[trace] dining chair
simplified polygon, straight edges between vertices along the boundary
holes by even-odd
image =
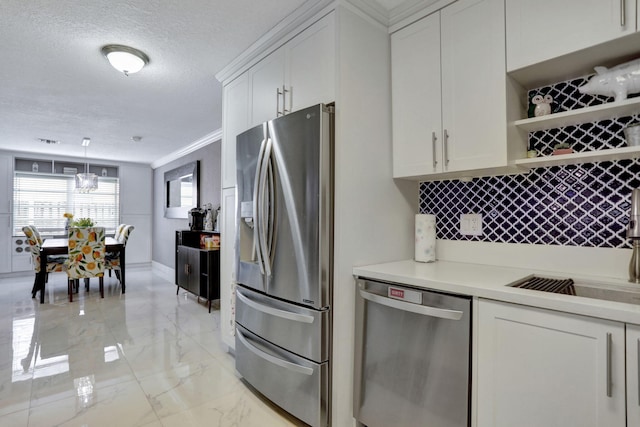
[[[26,237],[32,258],[32,262],[35,273],[35,279],[32,291],[32,298],[34,298],[38,290],[38,276],[41,270],[40,250],[43,241],[38,230],[35,226],[28,225],[21,228]],[[49,257],[46,267],[45,275],[45,279],[43,282],[43,288],[40,292],[44,292],[44,285],[47,281],[48,273],[53,272],[61,272],[65,271],[67,266],[66,264],[67,256],[58,256],[56,257]]]
[[[114,239],[119,240],[120,237],[124,229],[127,225],[123,223],[118,225],[114,234]]]
[[[104,227],[70,227],[68,233],[68,260],[67,264],[68,284],[69,301],[72,302],[73,298],[73,287],[78,285],[81,278],[86,279],[85,282],[89,279],[95,277],[99,278],[99,286],[101,298],[104,298],[104,281],[105,257],[105,231]]]
[[[120,242],[121,240],[122,233],[127,226],[127,224],[122,223],[117,226],[117,227],[114,234],[114,239]],[[106,255],[107,260],[119,257],[119,252],[114,253],[112,252],[107,252]],[[112,269],[107,270],[110,278]]]
[[[116,252],[107,254],[106,259],[105,268],[109,270],[109,274],[111,274],[111,270],[115,271],[116,276],[120,282],[122,282],[120,272],[121,268],[120,261],[120,251]],[[136,228],[131,225],[125,225],[120,235],[117,239],[125,248],[130,234]]]

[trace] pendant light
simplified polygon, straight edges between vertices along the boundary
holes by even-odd
[[[75,188],[76,192],[85,193],[89,192],[94,191],[98,188],[98,176],[94,173],[89,173],[88,169],[87,154],[87,148],[91,142],[90,138],[85,137],[82,142],[85,152],[85,169],[84,173],[80,173],[76,174],[75,179]]]
[[[130,74],[136,73],[142,69],[149,61],[149,57],[143,52],[134,48],[122,45],[107,45],[102,47],[101,51],[113,67],[127,76]]]

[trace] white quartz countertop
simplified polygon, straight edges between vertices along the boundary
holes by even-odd
[[[485,265],[446,261],[437,261],[430,263],[421,263],[410,260],[356,267],[353,268],[353,274],[357,277],[374,279],[426,289],[430,289],[549,309],[636,324],[640,324],[640,305],[544,292],[511,287],[507,286],[534,274],[546,277],[572,277],[576,283],[584,282],[625,287],[636,289],[640,286],[616,279],[587,276],[566,275],[538,270]]]

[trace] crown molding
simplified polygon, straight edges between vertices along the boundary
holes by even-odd
[[[335,0],[307,0],[305,3],[285,18],[258,40],[215,75],[217,80],[224,83],[235,77],[238,71],[249,65],[254,63],[286,42],[286,37],[299,27],[324,10],[328,6],[332,4]]]
[[[388,10],[375,0],[344,0],[344,3],[351,5],[376,21],[382,24],[387,28],[390,24],[390,14]]]
[[[389,32],[392,33],[404,27],[453,3],[458,0],[416,0],[412,1],[408,0],[402,4],[394,8],[390,11],[389,28]]]
[[[210,133],[195,141],[187,146],[160,158],[151,163],[151,168],[155,169],[170,162],[178,159],[197,150],[222,139],[222,128]]]

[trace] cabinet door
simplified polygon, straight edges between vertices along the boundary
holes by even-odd
[[[507,165],[506,116],[506,96],[504,10],[503,0],[461,0],[445,8],[441,11],[442,63],[442,101],[444,144],[444,170],[449,171],[462,171]]]
[[[441,116],[440,33],[440,13],[435,13],[391,35],[393,154],[393,177],[408,177],[442,171]]]
[[[189,277],[188,267],[189,261],[189,252],[187,247],[179,245],[176,249],[177,253],[176,269],[177,285],[183,288],[188,289]]]
[[[235,340],[234,336],[235,328],[234,324],[235,318],[235,296],[234,292],[235,272],[236,217],[236,188],[230,188],[222,190],[222,200],[220,236],[221,240],[220,253],[220,298],[221,326],[222,340],[231,348],[235,348]]]
[[[254,126],[277,117],[278,111],[282,111],[283,96],[278,96],[277,91],[283,89],[284,81],[284,48],[280,48],[262,60],[248,71],[249,74],[251,99],[251,112],[250,127]]]
[[[640,426],[640,326],[628,324],[626,332],[627,366],[627,426]]]
[[[623,324],[616,322],[504,303],[481,300],[479,304],[478,349],[478,427],[544,426],[549,427],[625,427],[625,333]]]
[[[248,128],[249,84],[248,73],[244,73],[225,86],[223,92],[224,117],[223,121],[222,158],[222,188],[234,187],[236,184],[236,136]]]
[[[335,19],[333,12],[298,35],[285,45],[286,62],[287,66],[285,79],[288,92],[285,97],[285,106],[288,112],[294,111],[321,103],[328,103],[335,100]]]
[[[636,0],[560,0],[506,0],[507,29],[507,70],[511,71],[552,58],[576,51],[635,32],[636,28]]]
[[[200,283],[201,279],[200,274],[201,270],[200,265],[200,250],[195,248],[189,248],[189,274],[188,287],[189,291],[198,296],[200,296]]]

